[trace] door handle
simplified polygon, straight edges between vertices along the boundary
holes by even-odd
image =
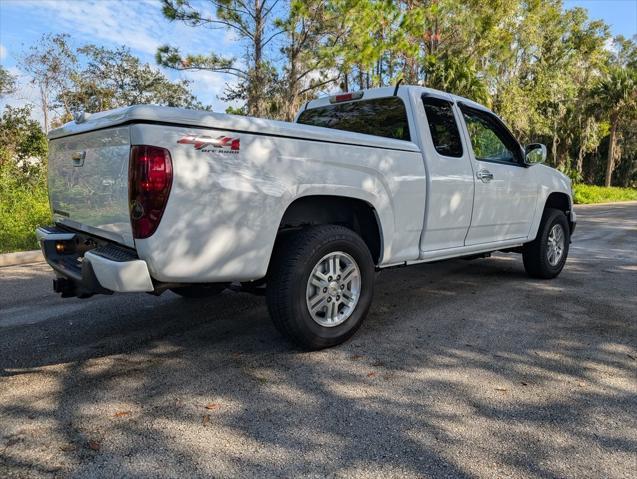
[[[492,173],[485,169],[481,169],[476,173],[476,177],[482,181],[482,182],[487,183],[491,181],[494,177]]]

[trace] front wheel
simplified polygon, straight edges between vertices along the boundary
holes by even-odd
[[[532,277],[546,279],[554,278],[562,271],[567,258],[570,240],[570,231],[566,216],[561,210],[546,208],[543,214],[536,239],[532,242],[524,245],[523,252],[523,261],[526,272]]]
[[[289,234],[278,241],[273,256],[268,278],[266,296],[270,315],[277,329],[288,339],[306,349],[316,350],[343,343],[357,331],[366,316],[372,301],[374,280],[374,264],[367,246],[357,234],[344,227],[333,225],[324,225],[307,228],[299,232]]]

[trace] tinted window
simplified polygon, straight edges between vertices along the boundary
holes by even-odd
[[[395,97],[383,98],[342,103],[310,109],[303,112],[298,119],[298,123],[373,135],[402,140],[410,140],[406,109],[402,99]]]
[[[463,152],[462,145],[458,128],[453,112],[451,103],[445,100],[429,97],[424,97],[423,100],[425,111],[434,146],[438,153],[445,156],[457,157],[461,157]]]
[[[475,158],[479,160],[518,163],[519,146],[515,140],[506,130],[502,124],[491,114],[467,108],[463,108],[462,110],[474,153]]]

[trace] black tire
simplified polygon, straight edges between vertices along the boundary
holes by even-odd
[[[374,263],[368,248],[361,238],[354,232],[344,227],[333,225],[322,225],[287,234],[277,240],[268,275],[266,298],[271,319],[278,330],[287,338],[304,349],[317,350],[337,345],[344,342],[354,334],[361,325],[367,314],[372,301],[375,275]],[[311,317],[306,301],[306,292],[309,278],[314,268],[324,257],[333,252],[343,252],[353,258],[360,271],[360,292],[358,301],[350,315],[343,323],[330,327],[322,326]]]
[[[213,284],[203,284],[191,285],[174,288],[170,288],[170,291],[185,298],[192,299],[206,298],[217,295],[226,289],[227,284],[223,283],[215,283]]]
[[[536,239],[532,242],[525,244],[523,248],[523,261],[525,269],[528,275],[535,278],[548,279],[554,278],[562,271],[568,255],[570,240],[570,231],[567,219],[563,211],[550,208],[546,208],[543,213]],[[549,261],[548,255],[549,247],[549,234],[555,225],[560,225],[562,229],[564,237],[564,243],[562,255],[557,263],[553,266]]]

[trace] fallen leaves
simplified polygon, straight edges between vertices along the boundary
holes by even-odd
[[[95,451],[99,451],[101,448],[101,442],[100,442],[96,440],[89,440],[87,444],[87,447],[92,450]]]
[[[131,413],[131,411],[116,411],[113,416],[117,418],[125,417],[130,415]]]
[[[210,421],[210,416],[208,415],[203,415],[202,418],[202,424],[204,427],[208,425]]]
[[[208,403],[205,407],[205,409],[210,410],[217,410],[221,408],[221,404],[217,403]]]
[[[495,391],[502,392],[508,392],[508,389],[503,387],[497,387],[493,389],[497,390]]]

